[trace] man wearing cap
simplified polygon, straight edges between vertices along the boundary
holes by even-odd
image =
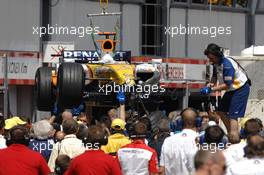
[[[111,128],[110,130],[111,134],[108,138],[108,144],[101,147],[101,148],[104,152],[113,156],[115,156],[119,148],[128,144],[131,143],[131,142],[127,136],[126,137],[124,132],[125,130],[125,122],[122,120],[118,118],[117,118],[113,120],[111,124]]]
[[[9,130],[15,126],[20,125],[24,125],[28,123],[24,121],[19,118],[20,117],[15,116],[11,118],[5,120],[5,125],[4,129],[7,130]]]

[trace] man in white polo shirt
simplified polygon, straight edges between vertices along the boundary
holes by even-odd
[[[198,149],[196,145],[196,141],[195,141],[198,135],[196,127],[196,118],[198,115],[197,111],[191,108],[187,108],[182,111],[181,115],[183,122],[183,128],[182,132],[179,133],[170,137],[166,138],[163,144],[161,152],[160,165],[160,169],[162,173],[162,174],[171,175],[186,175],[190,174],[195,171],[194,170],[194,157]]]
[[[236,163],[244,158],[244,148],[247,144],[245,140],[244,139],[239,142],[235,144],[230,145],[224,152],[224,153],[226,160],[226,165],[229,166],[235,163]],[[259,133],[262,129],[262,127],[259,123],[257,119],[253,118],[251,118],[245,122],[242,136],[243,138],[247,138],[251,135],[255,135]],[[231,140],[229,137],[229,141],[231,142]]]
[[[227,170],[227,175],[263,175],[264,173],[264,138],[258,135],[253,135],[255,136],[250,136],[247,141],[247,145],[244,150],[245,150],[245,158],[242,160],[232,164]]]

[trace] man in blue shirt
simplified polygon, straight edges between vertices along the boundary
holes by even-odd
[[[213,91],[220,91],[224,90],[226,91],[220,102],[219,109],[218,113],[223,121],[229,133],[229,134],[233,134],[238,135],[238,123],[237,119],[243,117],[244,117],[245,112],[250,89],[250,84],[251,84],[250,80],[247,75],[246,71],[233,59],[229,57],[225,57],[223,53],[222,48],[215,44],[211,43],[207,47],[204,53],[208,58],[210,63],[215,66],[216,73],[219,84],[210,83],[205,87],[201,89],[201,94],[209,94]]]

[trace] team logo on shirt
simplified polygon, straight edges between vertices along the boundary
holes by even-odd
[[[187,134],[186,133],[182,133],[182,137],[187,137]]]
[[[225,76],[224,79],[226,81],[232,80],[232,76]]]
[[[255,160],[254,163],[255,164],[260,164],[260,161],[259,160]]]

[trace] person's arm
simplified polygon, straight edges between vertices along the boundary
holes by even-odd
[[[159,171],[158,164],[158,160],[156,151],[154,151],[149,162],[149,171],[151,175],[158,175]]]
[[[210,89],[213,91],[219,91],[226,90],[230,87],[225,83],[223,83],[216,86],[214,86]]]
[[[159,174],[161,175],[165,175],[165,167],[164,166],[160,166],[159,170]]]
[[[123,120],[123,121],[127,121],[125,119],[125,104],[120,104],[120,111],[119,118]]]
[[[125,120],[125,99],[126,101],[124,92],[120,91],[119,93],[118,91],[117,98],[118,100],[120,105],[119,112],[119,118],[123,120],[124,122]]]
[[[165,148],[164,148],[166,145],[166,139],[165,139],[161,149],[160,160],[160,165],[159,172],[161,175],[165,175],[165,150],[164,152]]]
[[[235,75],[235,70],[232,64],[230,63],[232,62],[227,62],[223,64],[223,81],[225,82],[216,86],[214,86],[210,89],[213,91],[217,91],[226,90],[233,84]]]
[[[48,163],[48,167],[50,168],[51,172],[54,172],[55,165],[55,161],[58,156],[58,144],[60,144],[60,142],[59,142],[55,144],[54,144],[50,157]]]
[[[56,116],[54,115],[53,115],[48,119],[50,120],[48,120],[50,124],[53,124],[55,120]]]

